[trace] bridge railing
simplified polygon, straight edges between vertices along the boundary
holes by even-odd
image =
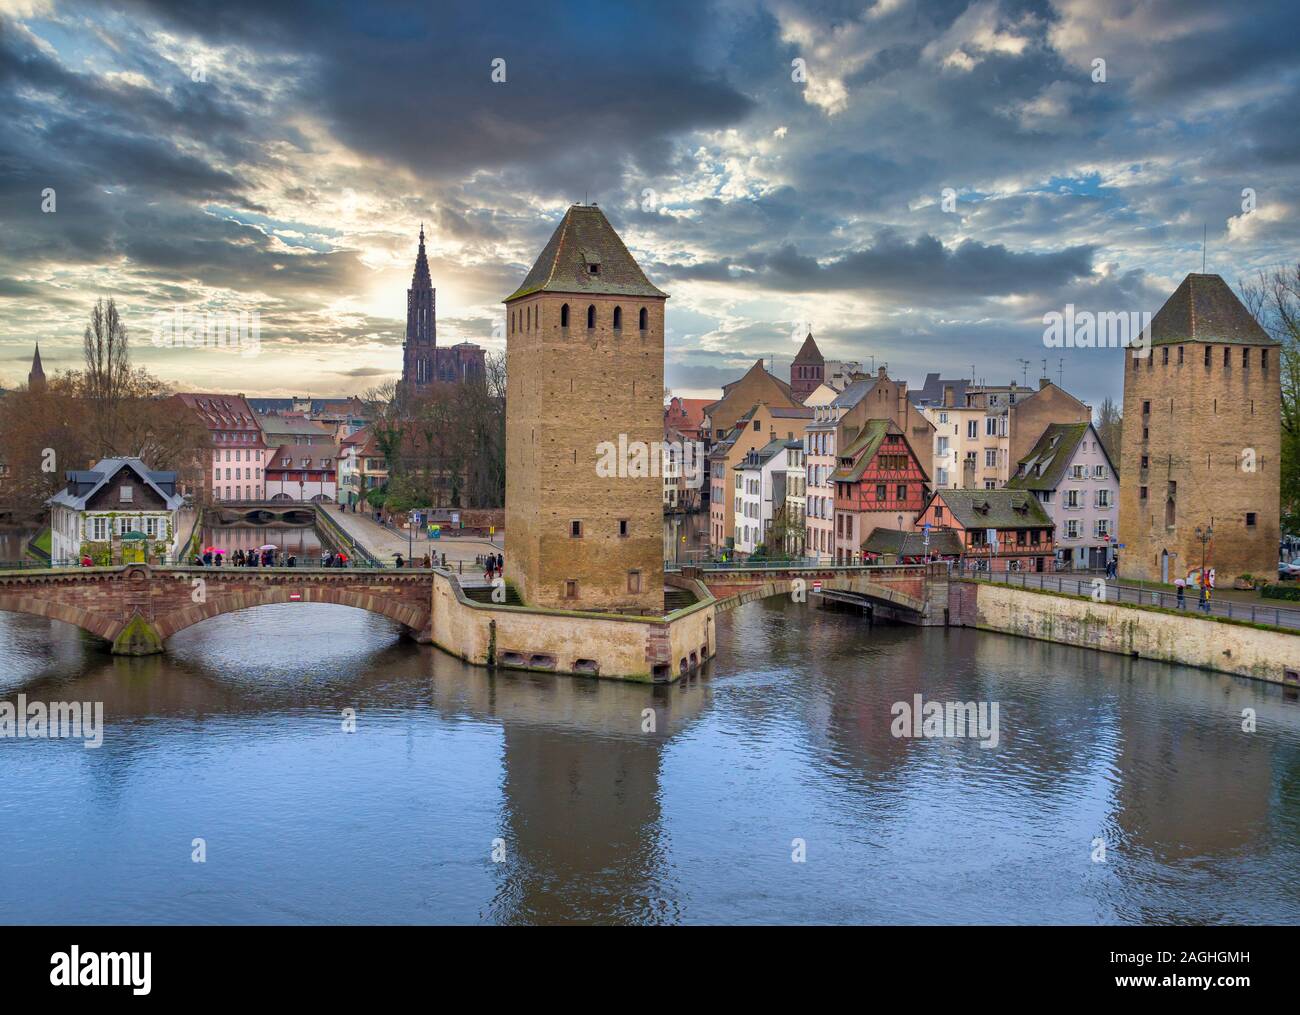
[[[1163,589],[1122,583],[1115,579],[1108,579],[1101,573],[1085,575],[1079,572],[1064,574],[1021,571],[991,572],[967,566],[952,569],[953,576],[1008,585],[1032,591],[1037,590],[1094,598],[1099,602],[1124,603],[1197,613],[1289,628],[1300,628],[1300,611],[1252,602],[1215,597],[1213,589],[1208,603],[1201,603],[1199,587],[1187,585],[1181,603],[1176,591],[1171,593]]]
[[[753,570],[784,570],[824,566],[829,567],[834,565],[820,565],[818,559],[811,557],[802,557],[783,560],[754,559],[738,561],[709,561],[691,562],[665,561],[665,571],[678,572],[684,567],[698,568],[703,571],[744,569]]]

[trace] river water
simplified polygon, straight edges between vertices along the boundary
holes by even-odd
[[[321,604],[280,604],[211,619],[173,636],[166,657],[112,659],[65,624],[0,613],[0,700],[103,701],[107,731],[98,750],[71,740],[0,739],[0,914],[5,922],[614,923],[790,922],[963,923],[1295,922],[1300,919],[1300,703],[1277,687],[1193,670],[978,632],[878,625],[777,599],[747,605],[718,619],[718,655],[698,678],[668,688],[476,669],[434,649],[401,641],[392,622],[357,610]],[[925,698],[999,703],[999,745],[987,750],[974,739],[900,739],[891,735],[892,703]],[[1258,732],[1242,733],[1242,710],[1254,709]],[[356,732],[344,732],[344,710],[355,709]],[[207,862],[192,862],[200,838]]]

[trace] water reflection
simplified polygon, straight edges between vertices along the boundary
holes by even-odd
[[[1276,688],[1212,674],[974,632],[864,626],[855,618],[774,601],[742,607],[718,622],[719,655],[702,676],[670,688],[483,671],[398,638],[389,621],[340,606],[285,604],[210,619],[173,637],[167,657],[111,659],[63,624],[0,614],[3,697],[105,701],[105,747],[90,752],[71,742],[0,740],[0,891],[9,919],[23,921],[651,923],[757,921],[967,922],[1294,921],[1300,914],[1300,711]],[[975,740],[900,740],[890,734],[891,705],[918,692],[933,700],[999,700],[1001,746],[984,751]],[[1258,711],[1259,732],[1241,733],[1241,709]],[[189,861],[194,837],[207,840],[208,864]],[[1106,841],[1107,863],[1090,861],[1095,838]],[[805,842],[807,863],[791,862],[794,840]],[[344,710],[355,709],[357,732],[343,733]]]

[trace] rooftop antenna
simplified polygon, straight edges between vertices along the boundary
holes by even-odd
[[[1063,370],[1064,362],[1063,358],[1058,358],[1058,386],[1063,388]]]
[[[1031,361],[1022,358],[1017,360],[1022,366],[1022,385],[1027,386],[1027,369]]]

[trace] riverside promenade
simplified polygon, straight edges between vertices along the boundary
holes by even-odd
[[[398,553],[405,559],[412,556],[419,561],[427,552],[431,556],[437,553],[440,562],[445,553],[449,569],[457,573],[463,564],[465,577],[482,578],[482,571],[474,565],[476,557],[490,553],[504,553],[504,533],[499,530],[493,538],[444,536],[439,539],[428,539],[425,532],[416,532],[409,543],[406,533],[393,530],[375,521],[371,515],[338,511],[336,507],[322,505],[321,510],[357,543],[386,564],[391,564]],[[506,561],[507,576],[510,562]]]

